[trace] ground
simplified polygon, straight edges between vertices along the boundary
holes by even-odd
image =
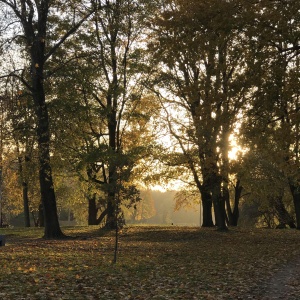
[[[296,257],[298,258],[292,260],[288,263],[280,266],[277,271],[272,277],[267,279],[260,287],[260,289],[265,291],[262,294],[264,299],[300,299],[300,257]]]
[[[294,230],[242,229],[231,229],[227,232],[219,232],[214,229],[206,229],[175,227],[140,227],[125,227],[120,234],[118,259],[117,264],[112,264],[114,249],[114,232],[100,230],[96,227],[81,227],[63,228],[64,232],[73,237],[67,240],[52,240],[48,241],[41,239],[42,233],[41,229],[1,229],[0,234],[6,234],[7,245],[0,248],[0,299],[73,299],[188,299],[299,299],[300,291],[300,231]]]

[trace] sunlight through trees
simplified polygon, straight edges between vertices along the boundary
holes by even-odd
[[[300,227],[299,111],[300,1],[190,0],[120,0],[64,1],[0,0],[0,54],[1,58],[0,83],[0,196],[1,226],[22,212],[25,226],[45,226],[44,238],[65,238],[58,221],[64,214],[66,219],[117,229],[127,220],[140,221],[157,212],[147,192],[151,186],[177,190],[173,207],[201,207],[201,226],[225,230],[251,219],[252,225],[274,227]]]

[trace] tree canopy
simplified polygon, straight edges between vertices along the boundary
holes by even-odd
[[[299,71],[300,1],[270,1],[218,0],[204,1],[161,0],[155,1],[131,0],[56,1],[0,0],[0,55],[2,59],[0,79],[1,118],[0,175],[1,209],[13,207],[6,191],[13,188],[7,176],[19,186],[19,210],[23,210],[26,218],[26,226],[30,226],[30,212],[39,210],[45,226],[45,238],[57,238],[64,237],[59,225],[58,214],[60,207],[78,207],[78,215],[85,215],[89,224],[103,224],[108,228],[116,228],[123,217],[122,208],[127,216],[139,219],[146,202],[139,204],[151,185],[173,182],[181,182],[176,199],[178,207],[201,202],[203,226],[217,226],[221,231],[238,224],[240,214],[238,208],[257,207],[259,223],[266,221],[268,226],[281,226],[300,227],[299,148]],[[235,144],[240,150],[235,158],[230,157]],[[86,203],[85,213],[81,213],[82,203]]]

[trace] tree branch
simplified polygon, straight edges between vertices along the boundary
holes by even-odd
[[[9,73],[11,74],[0,76],[0,79],[4,78],[13,77],[17,78],[19,80],[32,92],[33,90],[32,88],[26,80],[21,76],[13,72]]]
[[[300,50],[300,45],[293,45],[292,47],[284,48],[278,46],[279,51],[282,52],[295,51]]]
[[[55,44],[45,56],[44,58],[44,62],[46,62],[56,51],[64,42],[64,41],[77,31],[80,26],[94,13],[94,10],[93,10],[90,12],[84,17],[76,24],[61,38],[59,42]]]

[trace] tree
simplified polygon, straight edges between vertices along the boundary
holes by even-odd
[[[243,30],[243,12],[234,1],[210,1],[209,5],[204,2],[167,1],[162,13],[153,21],[155,25],[156,38],[149,49],[153,51],[160,66],[157,77],[154,81],[154,89],[161,98],[167,124],[176,144],[176,153],[169,154],[168,164],[177,168],[181,166],[190,171],[190,177],[189,181],[193,181],[201,195],[203,210],[203,226],[213,226],[211,213],[212,203],[214,207],[216,223],[220,229],[226,229],[225,208],[225,195],[228,189],[229,174],[229,138],[233,131],[239,112],[243,106],[246,93],[250,86],[247,80],[247,67],[245,46],[247,42]]]
[[[36,186],[35,178],[31,175],[38,172],[37,163],[34,154],[36,154],[34,150],[36,146],[36,137],[34,131],[34,114],[32,110],[32,97],[20,87],[20,83],[13,78],[11,78],[10,83],[6,85],[5,95],[7,102],[7,112],[6,110],[7,121],[9,125],[11,138],[12,147],[15,147],[18,165],[18,173],[22,188],[22,192],[24,216],[24,223],[25,227],[30,227],[30,205],[31,207],[29,192],[30,194],[31,187]]]
[[[144,33],[145,28],[143,19],[146,15],[148,8],[145,1],[118,1],[107,1],[107,6],[101,10],[97,10],[95,17],[95,34],[97,46],[93,50],[97,58],[94,62],[97,64],[99,75],[97,89],[93,91],[94,100],[98,102],[104,113],[105,134],[107,134],[107,154],[109,155],[107,163],[107,173],[104,178],[107,200],[107,212],[106,227],[111,228],[115,228],[115,203],[117,180],[117,170],[121,171],[126,168],[125,172],[130,172],[135,162],[134,154],[138,149],[131,149],[127,147],[124,134],[128,129],[127,125],[132,117],[136,114],[139,103],[143,94],[143,89],[139,84],[145,77],[145,70],[143,70],[143,52],[140,45],[140,39]]]
[[[278,1],[261,1],[256,6],[256,21],[255,28],[248,31],[253,47],[251,68],[255,70],[254,82],[256,87],[253,92],[251,100],[248,105],[247,117],[243,131],[249,142],[248,146],[251,151],[259,151],[263,157],[268,157],[269,165],[275,167],[275,172],[285,177],[285,187],[289,186],[293,196],[298,230],[300,221],[300,204],[298,194],[299,158],[298,159],[299,129],[299,54],[298,50],[299,38],[299,13],[300,7],[298,1],[291,1],[287,3]],[[275,194],[271,198],[275,200],[273,204],[276,211],[282,214],[279,218],[282,222],[286,215],[286,210],[283,206],[282,199],[279,192],[279,196]],[[292,226],[291,221],[284,221]]]
[[[266,143],[266,136],[262,136],[263,141],[256,148],[251,148],[251,150],[244,155],[243,164],[241,168],[241,181],[245,190],[247,191],[244,202],[245,206],[257,206],[258,215],[257,225],[260,225],[275,228],[285,228],[287,224],[291,228],[295,228],[294,219],[292,216],[293,210],[291,209],[292,205],[292,198],[289,192],[288,183],[287,179],[284,173],[280,168],[280,162],[273,156],[274,144],[270,141]]]
[[[4,160],[5,140],[5,125],[6,121],[5,112],[5,106],[6,100],[5,102],[4,97],[1,97],[0,100],[0,151],[0,227],[2,227],[4,222],[3,219],[3,215],[4,199],[3,194],[4,196]]]
[[[40,188],[45,220],[45,225],[44,238],[60,238],[64,237],[58,222],[56,202],[50,160],[50,138],[49,123],[48,104],[46,100],[47,92],[44,85],[49,77],[54,70],[49,70],[47,63],[55,54],[57,50],[65,41],[68,37],[72,35],[87,18],[91,15],[92,11],[86,13],[74,8],[76,3],[71,2],[63,3],[46,0],[37,1],[25,0],[15,1],[5,0],[1,0],[2,15],[7,17],[5,26],[11,34],[12,38],[20,42],[19,47],[31,64],[29,70],[22,69],[20,73],[13,68],[9,75],[17,78],[24,84],[31,94],[34,102],[34,110],[36,118],[36,130],[39,158],[39,174]],[[57,11],[68,16],[64,20],[60,19]],[[14,30],[10,28],[15,22],[21,26]],[[24,76],[26,71],[29,72],[28,76]],[[57,33],[63,32],[60,37]],[[67,14],[71,11],[71,17]],[[52,27],[56,23],[57,27]]]
[[[134,223],[145,222],[156,214],[156,210],[151,190],[147,189],[148,190],[142,190],[141,193],[140,198],[141,196],[141,201],[137,203],[132,207],[131,207],[124,212],[125,214],[125,218],[131,222]]]
[[[77,157],[74,161],[83,178],[89,186],[87,195],[89,203],[90,217],[90,222],[99,223],[105,215],[107,228],[116,228],[117,195],[121,188],[123,194],[127,191],[128,199],[132,199],[132,195],[136,195],[133,180],[133,170],[138,164],[139,160],[146,156],[151,144],[145,144],[148,130],[137,132],[146,128],[150,120],[152,104],[151,99],[144,94],[142,82],[148,78],[147,69],[144,62],[145,58],[141,40],[145,28],[143,19],[148,11],[149,4],[139,1],[106,1],[104,6],[101,1],[95,1],[95,14],[89,25],[90,30],[82,33],[84,48],[78,61],[81,67],[73,77],[82,120],[85,119],[85,126],[79,136],[82,141],[73,147],[75,156],[77,151]],[[101,214],[97,216],[98,207],[102,209]],[[120,187],[118,182],[122,182],[122,188]]]

